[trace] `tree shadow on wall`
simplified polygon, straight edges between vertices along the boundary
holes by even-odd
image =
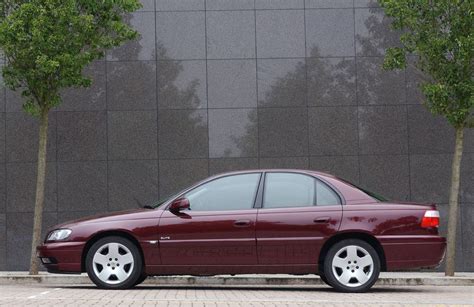
[[[403,32],[391,28],[392,18],[385,16],[383,9],[377,6],[377,1],[371,0],[369,3],[370,8],[366,10],[365,20],[361,26],[361,31],[356,36],[357,52],[360,57],[357,64],[359,69],[362,73],[362,77],[358,81],[358,87],[363,104],[397,104],[405,104],[405,97],[398,97],[393,93],[395,88],[395,94],[402,93],[401,87],[406,87],[406,103],[411,104],[419,104],[423,102],[425,98],[419,88],[420,84],[431,79],[416,66],[418,59],[416,55],[409,55],[406,70],[384,71],[382,66],[386,48],[394,47],[401,47],[400,36]],[[374,56],[376,58],[363,58]],[[404,81],[404,76],[406,79],[406,84]]]
[[[207,141],[208,137],[207,120],[207,114],[206,110],[201,108],[206,107],[204,93],[199,93],[202,87],[201,82],[197,77],[190,77],[182,79],[182,75],[187,73],[186,68],[191,70],[202,68],[202,71],[205,75],[205,64],[201,67],[190,67],[190,61],[178,61],[170,59],[167,55],[166,49],[159,43],[157,47],[157,52],[160,59],[158,66],[157,81],[157,91],[159,103],[159,113],[173,116],[173,120],[165,117],[166,123],[160,123],[160,128],[167,129],[173,128],[173,136],[169,136],[181,142],[167,152],[168,158],[185,158],[198,157],[207,158]],[[168,143],[174,143],[172,139],[168,140]],[[195,154],[190,155],[191,151]]]
[[[392,21],[392,19],[384,14],[383,8],[377,6],[377,1],[371,0],[368,5],[369,9],[359,9],[358,14],[363,20],[363,24],[359,24],[362,20],[356,20],[358,28],[358,32],[355,37],[356,41],[356,51],[359,56],[383,56],[386,48],[400,46],[400,32],[392,29],[390,25]]]
[[[249,113],[247,122],[245,126],[245,133],[239,136],[232,136],[232,141],[244,154],[250,152],[257,140],[258,126],[258,112],[266,112],[276,107],[297,109],[308,105],[313,106],[355,105],[355,64],[353,59],[347,58],[336,59],[322,58],[318,48],[314,47],[310,53],[311,57],[304,60],[293,61],[290,65],[286,65],[286,71],[276,77],[272,76],[271,81],[263,86],[259,86],[258,110],[253,108]],[[279,124],[276,119],[272,124],[275,128],[276,134],[282,132]],[[259,62],[259,84],[263,83],[260,78],[262,68]],[[294,140],[288,139],[287,147],[292,145]],[[306,139],[307,134],[297,136]],[[285,142],[283,137],[280,141]]]
[[[207,161],[201,159],[208,159],[208,122],[206,90],[205,86],[206,66],[205,61],[181,61],[171,59],[162,43],[158,42],[157,47],[157,53],[159,60],[157,64],[158,125],[159,137],[159,159],[168,161],[160,163],[160,179],[163,175],[167,180],[160,183],[160,195],[163,196],[177,191],[208,175]]]
[[[149,65],[149,61],[154,60],[156,54],[153,34],[153,41],[150,40],[150,34],[145,32],[150,30],[149,29],[142,18],[143,13],[135,14],[126,14],[123,18],[124,22],[136,29],[139,33],[138,37],[134,40],[129,41],[120,46],[110,50],[106,50],[103,59],[96,60],[84,69],[84,74],[88,76],[92,79],[92,85],[88,88],[77,88],[65,89],[62,94],[63,102],[58,108],[58,110],[104,110],[106,107],[106,77],[105,75],[107,63],[112,64],[120,62],[125,63],[132,61],[140,68],[136,68],[113,65],[108,73],[110,75],[115,75],[123,80],[124,86],[119,89],[123,93],[118,93],[114,96],[120,97],[134,92],[134,87],[137,95],[140,95],[140,85],[127,87],[127,84],[132,84],[129,80],[133,73],[137,74],[137,70],[141,71],[143,75],[149,76],[155,74],[151,65]],[[132,101],[138,105],[138,108],[150,109],[153,102],[150,94],[146,103]],[[108,106],[109,109],[116,106]],[[126,107],[122,106],[120,108],[126,109]],[[117,88],[113,90],[117,93]]]
[[[384,71],[382,65],[386,48],[400,46],[399,40],[401,32],[393,30],[390,26],[392,19],[384,15],[383,9],[379,7],[375,7],[376,1],[369,2],[370,8],[358,10],[356,14],[357,33],[355,38],[357,57],[357,73],[358,105],[390,105],[405,104],[406,100],[405,89],[406,87],[404,70],[390,71]]]

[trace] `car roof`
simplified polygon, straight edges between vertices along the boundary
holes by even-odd
[[[298,169],[291,169],[271,168],[267,168],[265,169],[254,169],[242,170],[226,172],[220,173],[213,176],[211,176],[211,178],[215,178],[225,176],[237,174],[241,174],[259,172],[291,172],[305,174],[318,175],[326,177],[330,177],[338,179],[337,178],[337,177],[333,175],[319,171],[312,170]]]

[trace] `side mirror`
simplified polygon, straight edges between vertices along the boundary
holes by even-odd
[[[188,209],[190,208],[190,204],[188,199],[186,198],[180,198],[175,200],[170,204],[169,210],[173,212],[177,212]]]

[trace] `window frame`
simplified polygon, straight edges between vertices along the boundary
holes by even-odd
[[[330,183],[325,180],[314,175],[309,173],[298,172],[294,171],[280,171],[274,170],[276,171],[267,171],[263,172],[260,182],[259,191],[257,197],[257,201],[254,208],[263,209],[277,209],[300,208],[323,207],[341,206],[345,205],[345,200],[341,193]],[[263,201],[265,190],[265,185],[267,178],[267,174],[271,173],[294,174],[310,177],[314,180],[314,187],[316,192],[317,182],[319,182],[325,186],[335,194],[339,201],[339,204],[336,205],[320,206],[317,205],[316,200],[317,194],[314,195],[315,199],[314,204],[311,206],[284,207],[272,208],[267,208],[263,206]]]
[[[164,210],[169,210],[170,205],[176,200],[183,197],[188,193],[206,184],[208,184],[214,181],[229,177],[233,177],[242,175],[259,174],[256,191],[254,193],[254,199],[253,204],[251,208],[244,209],[224,210],[195,211],[193,212],[225,212],[249,210],[256,209],[256,204],[258,200],[260,190],[263,179],[264,172],[260,171],[254,171],[252,172],[247,172],[224,174],[225,175],[209,178],[204,180],[179,192],[177,196],[170,200],[168,202],[164,207]]]
[[[263,209],[263,205],[264,185],[267,173],[288,173],[304,175],[308,176],[320,181],[333,191],[338,197],[340,202],[340,206],[347,205],[344,197],[342,194],[334,185],[323,178],[312,173],[303,172],[288,170],[256,170],[254,171],[240,172],[230,173],[219,175],[209,178],[207,178],[193,185],[186,188],[175,194],[173,198],[168,199],[165,203],[155,208],[155,210],[163,208],[164,212],[165,211],[169,210],[169,206],[176,200],[182,197],[187,193],[196,188],[200,186],[208,183],[215,180],[230,176],[233,176],[249,174],[260,174],[260,176],[256,194],[253,206],[251,209],[246,209],[244,210],[259,209]],[[224,212],[230,210],[222,210],[220,211],[212,211],[215,212]],[[320,206],[321,208],[325,207],[329,208],[333,206]],[[279,209],[288,208],[292,208],[290,207],[283,207]],[[304,208],[304,207],[291,207],[294,208]],[[313,208],[314,207],[318,207],[316,204]],[[270,207],[265,209],[271,209]],[[305,207],[308,208],[312,207]]]

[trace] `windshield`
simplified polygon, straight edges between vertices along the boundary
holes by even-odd
[[[168,197],[164,197],[157,202],[149,206],[152,207],[153,209],[157,208],[162,205],[169,199],[172,197],[170,196],[166,196]]]
[[[184,191],[179,191],[178,193],[170,194],[167,196],[162,198],[156,203],[151,205],[150,207],[155,208],[157,208],[167,202],[167,201],[177,197],[177,196],[183,192]]]

